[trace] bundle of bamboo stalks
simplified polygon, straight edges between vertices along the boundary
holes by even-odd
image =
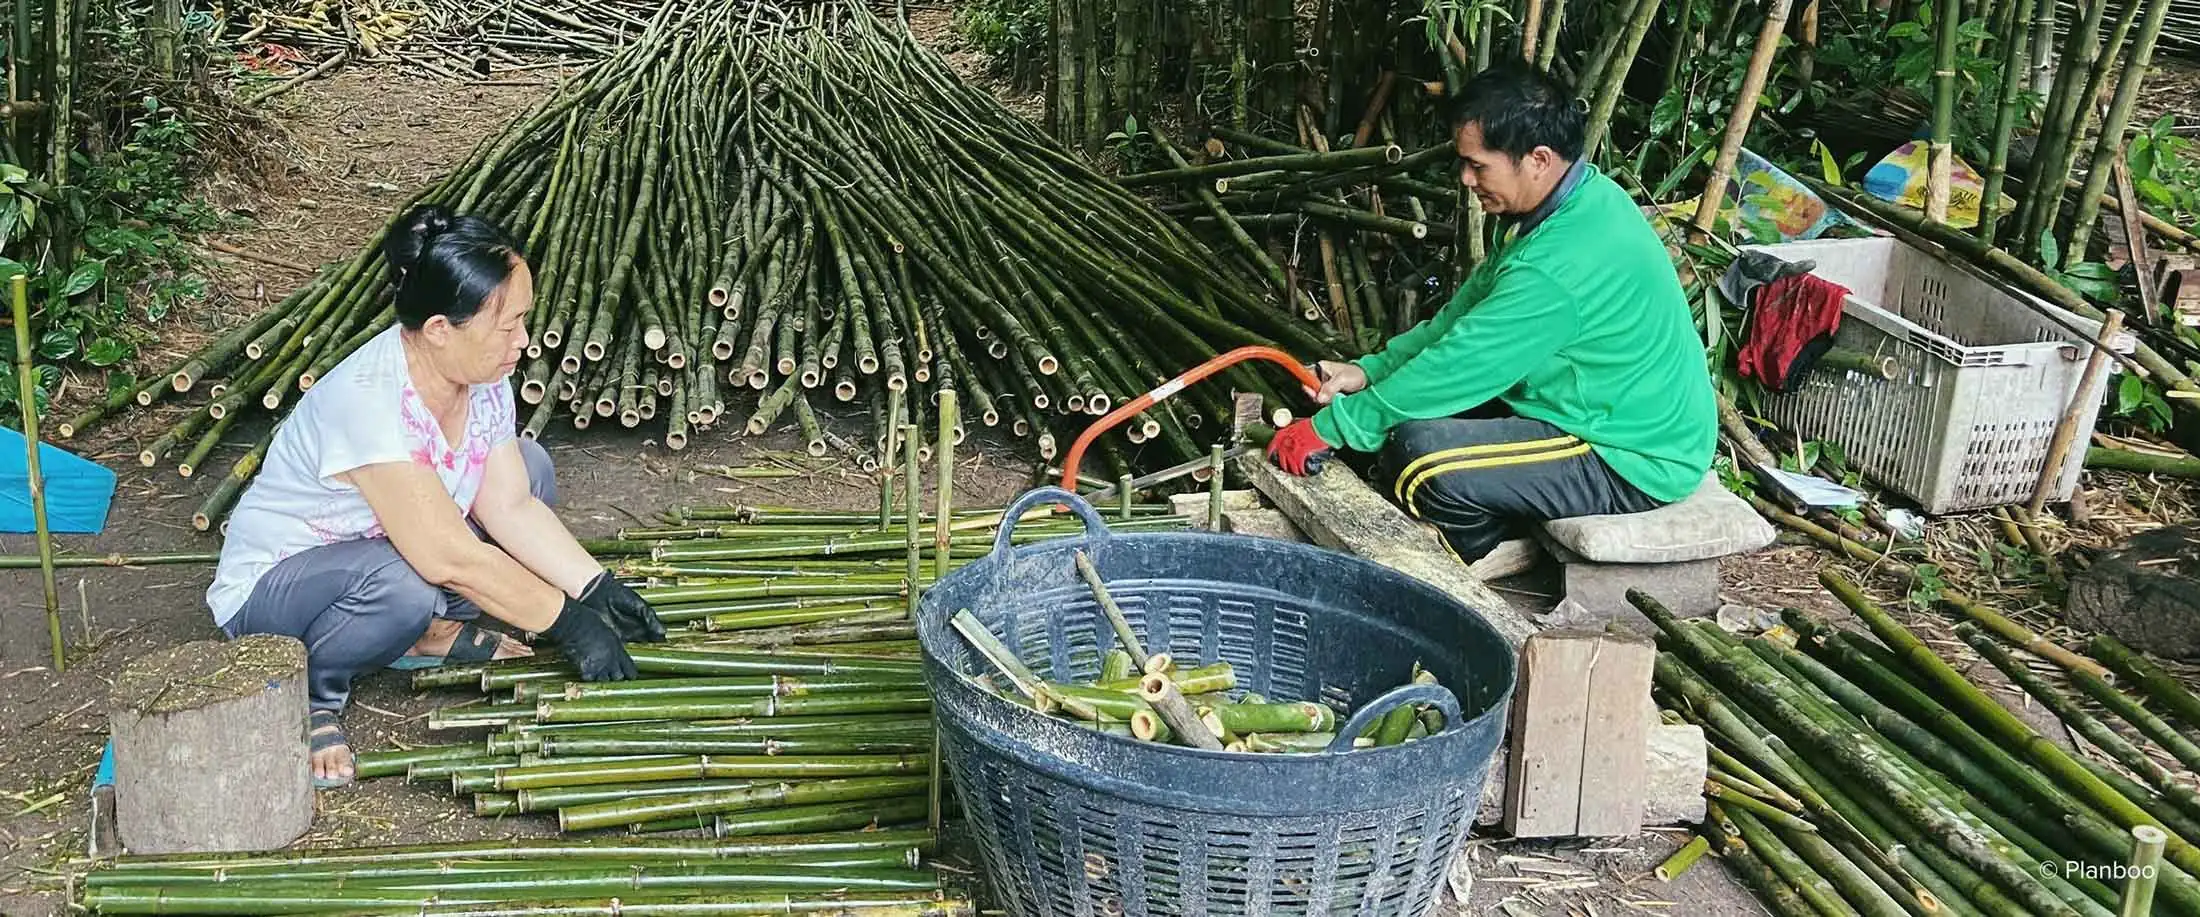
[[[648,32],[525,113],[417,199],[497,221],[520,238],[539,276],[528,358],[515,377],[532,437],[562,413],[579,427],[610,418],[629,428],[660,417],[670,449],[740,410],[740,429],[760,434],[792,413],[815,456],[836,449],[863,459],[883,452],[892,429],[924,422],[943,393],[957,392],[965,417],[1035,439],[1050,458],[1056,424],[1077,425],[1228,346],[1271,343],[1311,360],[1335,354],[1331,342],[1295,315],[1245,289],[1185,230],[954,77],[941,60],[858,4],[758,1],[690,14],[667,5]],[[178,471],[191,474],[230,430],[282,406],[391,321],[378,239],[176,366],[58,426],[65,438],[122,409],[202,390],[205,401],[139,456],[149,466],[185,453]],[[1206,454],[1192,432],[1226,410],[1212,386],[1148,412],[1099,445],[1118,475],[1129,468],[1129,445],[1161,461]],[[870,395],[877,436],[851,443],[827,429],[811,402],[825,391],[838,403]],[[266,435],[203,505],[197,525],[215,524],[258,467]],[[1257,375],[1238,369],[1233,385],[1274,395]],[[737,406],[740,392],[760,393],[752,411]]]
[[[664,512],[665,526],[630,529],[589,545],[675,627],[665,644],[629,647],[642,678],[618,683],[583,683],[555,654],[422,670],[412,677],[417,690],[476,689],[493,702],[449,705],[430,714],[431,731],[489,730],[471,741],[360,753],[355,762],[359,779],[399,777],[449,787],[481,816],[548,815],[570,839],[307,851],[269,856],[135,857],[100,864],[83,878],[84,907],[97,914],[274,914],[307,913],[497,915],[530,913],[707,915],[804,912],[821,909],[863,917],[949,917],[974,911],[919,860],[934,849],[944,798],[910,605],[913,594],[960,564],[966,532],[990,540],[999,509],[954,511],[945,499],[938,514],[881,522],[868,514],[741,506],[687,506]],[[1080,534],[1083,528],[1032,517],[1015,529],[1022,541]],[[1186,522],[1149,505],[1130,505],[1131,529],[1182,527]],[[933,535],[936,565],[924,571],[913,532]],[[632,839],[629,834],[706,833],[714,840]]]
[[[2187,914],[2200,913],[2200,852],[2187,842],[2200,827],[2200,795],[2139,745],[2150,739],[2189,768],[2200,753],[2173,727],[2106,680],[2109,668],[2004,623],[1991,633],[1972,622],[1958,625],[1958,635],[2115,763],[2105,763],[2065,751],[2019,719],[1836,573],[1821,581],[1868,626],[1877,643],[1790,610],[1783,630],[1741,641],[1708,623],[1678,621],[1647,595],[1630,596],[1662,631],[1655,690],[1669,721],[1699,723],[1711,741],[1710,813],[1701,841],[1684,848],[1660,873],[1675,874],[1708,848],[1730,864],[1775,913],[1958,914]],[[2200,726],[2200,701],[2144,660],[2110,641],[2095,641],[2094,651],[2189,727]],[[2052,662],[2062,675],[2146,738],[2134,740],[2091,713],[2013,654],[2012,646]]]

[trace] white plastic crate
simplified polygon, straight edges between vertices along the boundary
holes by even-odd
[[[1836,443],[1854,466],[1881,485],[1918,502],[1927,513],[1949,513],[2029,502],[2059,421],[2077,389],[2100,324],[1987,279],[1972,269],[1950,264],[1894,238],[1878,237],[1751,246],[1789,261],[1814,261],[1816,275],[1849,288],[1837,345],[1896,361],[1895,380],[1817,366],[1791,393],[1768,396],[1767,418],[1802,436]],[[2066,500],[2076,487],[2100,402],[2083,406],[2063,473],[2053,485],[2050,500]],[[2115,363],[2107,361],[2094,390],[2105,395]]]

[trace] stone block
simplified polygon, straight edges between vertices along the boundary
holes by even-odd
[[[1309,540],[1288,517],[1279,511],[1271,509],[1224,509],[1222,532],[1305,543]]]

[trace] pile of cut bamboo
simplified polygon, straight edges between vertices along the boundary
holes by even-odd
[[[919,860],[934,849],[945,797],[910,606],[913,594],[990,546],[1000,509],[955,511],[944,500],[939,514],[880,520],[871,514],[741,506],[681,506],[664,513],[661,526],[628,529],[586,545],[655,607],[672,632],[664,644],[629,647],[642,678],[618,683],[582,683],[555,654],[422,670],[412,677],[416,690],[476,689],[493,702],[452,704],[430,714],[431,731],[489,730],[472,741],[359,753],[357,776],[446,784],[482,817],[549,815],[567,839],[304,851],[266,856],[132,857],[100,865],[84,876],[84,906],[93,913],[505,915],[526,913],[715,915],[830,911],[863,917],[949,917],[974,911]],[[1115,530],[1180,529],[1186,521],[1150,504],[1128,504]],[[1052,519],[1042,509],[1015,527],[1018,543],[1081,534],[1082,524]],[[632,839],[628,835],[685,832],[709,834],[711,840]],[[927,539],[936,553],[928,571],[918,561]]]
[[[574,424],[663,422],[663,443],[676,450],[735,410],[741,429],[760,434],[791,412],[813,451],[875,455],[898,425],[924,422],[943,392],[958,392],[964,417],[1034,439],[1051,458],[1055,424],[1074,428],[1228,346],[1271,343],[1309,360],[1335,355],[1331,342],[1297,316],[1247,291],[1185,230],[953,76],[940,59],[857,3],[747,2],[689,15],[667,5],[649,31],[481,143],[463,165],[415,199],[498,221],[520,239],[538,278],[528,358],[515,377],[533,437],[563,413]],[[192,474],[231,430],[281,407],[392,321],[379,240],[163,373],[58,426],[65,439],[123,408],[202,391],[204,402],[139,456],[148,467],[184,452],[178,471]],[[1099,456],[1122,475],[1135,451],[1155,465],[1208,453],[1193,431],[1226,412],[1218,385],[1188,391],[1099,442]],[[838,403],[869,395],[877,436],[853,444],[831,433],[812,403],[827,392]],[[216,524],[265,453],[266,435],[200,509],[198,526]],[[1262,378],[1239,368],[1229,383],[1274,396]],[[761,393],[751,411],[739,395]]]
[[[1821,580],[1879,638],[1876,643],[1790,610],[1782,630],[1741,641],[1708,622],[1680,622],[1649,596],[1630,597],[1662,630],[1655,691],[1669,721],[1700,724],[1711,741],[1710,814],[1699,837],[1660,872],[1675,873],[1707,848],[1719,854],[1777,914],[2145,914],[2200,914],[2200,848],[2200,797],[2187,782],[2200,752],[2168,719],[2200,727],[2200,700],[2136,654],[2102,637],[2092,647],[2105,667],[1978,608],[1956,630],[1962,639],[2113,761],[2113,765],[2065,751],[2024,723],[1838,574],[1827,572]],[[2134,739],[2095,716],[2013,654],[2012,648],[2039,656],[2143,738]],[[2112,669],[2163,712],[2153,712],[2108,682]],[[2149,739],[2187,769],[2182,777],[2140,746]]]

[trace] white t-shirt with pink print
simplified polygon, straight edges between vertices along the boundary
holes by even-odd
[[[205,597],[218,625],[226,623],[241,608],[262,575],[288,557],[319,546],[382,536],[384,531],[359,491],[337,476],[368,465],[410,461],[433,470],[462,515],[469,514],[480,488],[491,449],[515,437],[516,412],[509,384],[502,382],[472,386],[465,433],[460,442],[451,444],[412,384],[398,325],[391,326],[344,360],[306,392],[277,430],[257,477],[232,510],[216,576]]]

